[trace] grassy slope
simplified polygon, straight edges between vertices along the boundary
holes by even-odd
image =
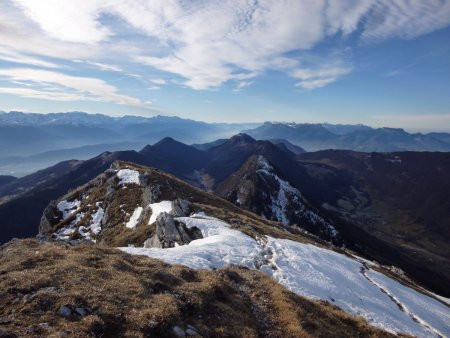
[[[363,319],[349,316],[339,309],[325,302],[308,300],[289,292],[260,272],[234,267],[216,271],[194,270],[181,266],[172,266],[157,260],[129,255],[114,249],[96,245],[82,245],[73,247],[55,243],[40,243],[34,240],[13,241],[0,249],[0,335],[15,337],[58,337],[62,331],[69,337],[141,337],[148,336],[171,337],[175,325],[185,328],[192,324],[203,337],[310,337],[387,337],[392,335],[368,325]],[[74,314],[65,319],[57,314],[60,306],[83,307],[90,313],[84,316]]]

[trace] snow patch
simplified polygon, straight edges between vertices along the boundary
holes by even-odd
[[[372,261],[364,258],[360,256],[356,255],[352,253],[351,252],[351,256],[355,258],[355,259],[361,263],[366,266],[375,267],[380,267],[380,264],[377,262]]]
[[[101,230],[101,222],[104,216],[104,209],[98,205],[102,202],[97,202],[96,205],[98,207],[97,211],[93,214],[92,213],[92,218],[90,224],[90,228],[93,234],[98,234]]]
[[[91,234],[97,235],[101,230],[101,222],[103,218],[104,214],[104,209],[98,205],[102,203],[97,201],[96,205],[98,208],[96,212],[91,215],[91,219],[90,224],[88,227],[82,226],[79,227],[78,231],[85,239],[90,240],[94,242],[96,242],[96,240],[91,238]]]
[[[97,235],[101,230],[101,222],[103,218],[104,214],[104,210],[98,205],[102,202],[97,202],[96,205],[98,208],[96,212],[91,215],[91,220],[89,226],[77,226],[85,216],[85,213],[81,212],[77,214],[75,219],[66,227],[60,229],[54,233],[55,238],[58,240],[68,241],[73,234],[77,231],[85,239],[95,241],[91,238],[91,234]],[[79,208],[79,202],[74,204],[77,205],[77,209],[71,212],[69,215],[71,214]]]
[[[157,203],[152,203],[148,206],[152,209],[152,213],[149,221],[149,225],[155,222],[159,214],[164,213],[162,212],[170,213],[172,210],[172,201],[162,201]]]
[[[143,210],[143,208],[141,207],[137,207],[134,211],[129,220],[126,224],[126,227],[131,229],[136,227],[138,221],[140,217]]]
[[[135,170],[127,169],[122,169],[117,172],[117,175],[120,181],[119,183],[120,185],[131,184],[140,184],[139,177],[139,172]]]
[[[74,201],[70,201],[64,200],[62,201],[57,204],[57,208],[63,215],[63,220],[67,219],[67,218],[79,209],[80,205],[80,201],[76,199]]]
[[[204,238],[191,241],[188,245],[184,245],[172,248],[163,249],[155,248],[142,248],[122,247],[120,249],[131,254],[142,255],[154,258],[158,258],[170,264],[182,264],[196,269],[213,268],[217,269],[222,268],[228,265],[240,265],[255,269],[255,261],[258,257],[258,243],[248,236],[239,231],[231,229],[227,223],[219,220],[206,218],[201,214],[199,219],[194,215],[191,217],[179,217],[174,219],[185,224],[188,228],[195,227],[200,229]]]
[[[76,225],[83,219],[85,214],[83,213],[78,213],[73,221],[67,226],[60,229],[54,233],[55,238],[58,240],[69,240],[71,236],[77,229],[76,230]]]

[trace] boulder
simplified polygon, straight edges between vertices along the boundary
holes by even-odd
[[[66,305],[62,306],[61,306],[58,311],[58,315],[59,315],[65,318],[69,318],[72,314],[72,311],[70,307]]]
[[[172,212],[171,212],[174,217],[185,217],[189,215],[190,211],[190,202],[186,200],[177,198],[176,200],[172,201]]]
[[[60,213],[57,209],[57,201],[53,200],[49,203],[49,204],[44,210],[39,226],[39,234],[47,236],[48,235],[52,232],[53,228],[53,226],[59,222],[60,218]]]
[[[164,212],[159,215],[156,220],[156,230],[152,237],[143,243],[145,248],[168,248],[175,247],[175,245],[184,245],[189,243],[193,240],[203,237],[200,230],[197,228],[187,228],[184,223],[174,220],[174,215]],[[181,210],[182,206],[178,206]]]

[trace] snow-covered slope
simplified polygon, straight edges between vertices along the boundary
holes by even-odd
[[[207,268],[213,268],[218,269],[230,264],[246,266],[250,268],[255,268],[255,263],[259,258],[259,253],[260,249],[258,243],[248,236],[239,231],[231,229],[225,222],[205,216],[200,213],[191,217],[180,217],[175,219],[185,224],[189,228],[196,227],[202,231],[204,238],[192,241],[189,245],[178,246],[173,248],[164,249],[152,248],[148,249],[131,247],[120,248],[128,253],[137,254],[142,254],[152,257],[159,258],[170,264],[182,264],[196,269]]]
[[[177,217],[177,221],[183,223],[189,228],[195,227],[201,230],[204,237],[193,241],[186,245],[166,249],[127,247],[119,248],[127,253],[157,258],[172,264],[182,264],[196,269],[207,268],[220,268],[232,264],[259,270],[266,273],[290,290],[298,294],[331,302],[352,314],[363,316],[372,324],[392,332],[406,333],[420,337],[443,336],[450,336],[450,308],[439,301],[402,284],[395,280],[373,269],[369,264],[336,252],[310,244],[306,244],[284,239],[278,239],[266,236],[255,239],[231,228],[228,224],[218,219],[209,217],[202,213],[197,213],[187,217]]]

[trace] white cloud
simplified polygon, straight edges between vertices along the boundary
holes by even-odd
[[[14,63],[24,64],[41,67],[48,68],[59,68],[60,66],[54,63],[43,60],[39,58],[33,57],[22,53],[11,51],[0,51],[0,60],[1,60]]]
[[[32,94],[36,97],[40,95],[47,96],[51,95],[62,100],[79,100],[82,98],[89,100],[112,102],[119,104],[135,106],[142,106],[143,104],[140,99],[124,95],[118,93],[117,88],[109,84],[102,80],[94,78],[72,76],[57,72],[52,71],[24,68],[12,68],[8,69],[0,69],[0,78],[5,78],[14,81],[25,81],[30,82],[38,86],[47,86],[45,91],[26,88],[11,88],[8,93],[17,95],[31,97]],[[3,88],[3,93],[7,93],[7,88]]]
[[[82,101],[91,100],[94,98],[78,94],[63,92],[39,90],[27,88],[13,87],[0,87],[0,93],[7,94],[11,94],[23,97],[29,98],[50,100],[59,101]]]
[[[253,81],[239,81],[235,87],[234,91],[239,91],[243,90],[243,89],[248,87],[253,84]]]
[[[307,90],[311,90],[323,87],[336,81],[336,79],[330,78],[319,78],[317,79],[303,80],[297,83],[296,86]]]
[[[401,38],[410,39],[436,30],[448,26],[450,21],[450,1],[446,0],[399,0],[395,1],[389,0],[377,0],[372,5],[370,14],[366,19],[364,32],[362,33],[363,39],[377,40],[381,40],[389,38]]]
[[[164,79],[160,78],[156,78],[154,79],[150,79],[149,81],[157,85],[163,85],[167,84],[167,81]]]
[[[42,31],[39,24],[27,17],[22,10],[14,5],[12,1],[5,0],[0,3],[0,50],[4,53],[9,53],[32,54],[36,56],[57,58],[64,59],[85,58],[96,54],[95,48],[82,43],[75,44],[59,41],[52,38]]]
[[[268,0],[259,2],[245,1],[212,1],[204,3],[190,2],[185,3],[171,2],[163,11],[155,1],[151,9],[152,13],[157,8],[158,17],[147,21],[134,19],[140,17],[132,5],[121,13],[132,25],[158,40],[163,47],[172,46],[169,50],[161,55],[142,55],[135,60],[159,69],[179,75],[186,78],[185,85],[195,89],[202,89],[219,86],[228,80],[235,80],[248,71],[254,77],[270,69],[291,73],[293,69],[299,68],[303,56],[291,57],[285,56],[288,52],[309,50],[326,38],[341,32],[345,35],[355,32],[360,24],[363,28],[362,38],[367,41],[371,40],[396,37],[405,38],[422,34],[442,27],[442,23],[448,24],[450,19],[446,13],[447,4],[437,3],[433,6],[423,5],[418,1],[398,1],[400,2],[367,0],[325,1],[273,1]],[[304,79],[297,85],[310,89],[320,87],[333,82],[350,71],[350,66],[345,66],[332,76]],[[433,17],[439,17],[435,26],[431,24]],[[415,8],[409,11],[404,10],[408,4]],[[330,61],[334,63],[343,61],[338,58]],[[138,11],[151,10],[143,6]]]
[[[127,70],[121,63],[137,63],[144,65],[143,74],[148,66],[177,75],[182,78],[181,83],[193,89],[205,89],[219,86],[230,80],[245,83],[269,70],[279,71],[300,80],[296,85],[309,90],[332,83],[351,71],[351,67],[345,64],[342,56],[331,55],[326,65],[340,65],[333,74],[330,66],[324,67],[329,74],[323,74],[324,70],[317,67],[305,67],[303,61],[305,50],[314,54],[314,47],[329,37],[358,33],[361,41],[370,42],[393,38],[412,38],[447,26],[450,22],[450,0],[342,0],[338,1],[316,0],[213,0],[209,1],[153,0],[95,0],[73,1],[47,0],[4,0],[0,6],[0,50],[18,53],[31,53],[33,57],[44,56],[66,60],[78,59],[104,70],[113,71]],[[30,65],[50,67],[47,60],[24,60]],[[109,65],[105,60],[118,59],[120,66]]]
[[[107,1],[93,1],[89,0],[83,1],[74,1],[46,0],[42,1],[26,0],[12,0],[16,5],[23,10],[24,14],[32,20],[38,23],[40,27],[48,36],[58,40],[80,43],[93,44],[106,39],[112,34],[109,29],[101,24],[98,20],[101,10],[106,11]]]
[[[86,60],[73,60],[73,62],[77,63],[81,63],[89,65],[104,71],[122,72],[124,71],[120,66],[103,63],[90,61]]]
[[[326,66],[322,66],[314,69],[310,68],[299,68],[292,71],[291,76],[297,79],[301,80],[295,85],[304,89],[309,90],[320,88],[337,81],[337,79],[351,72],[351,67],[342,65],[328,65]]]

